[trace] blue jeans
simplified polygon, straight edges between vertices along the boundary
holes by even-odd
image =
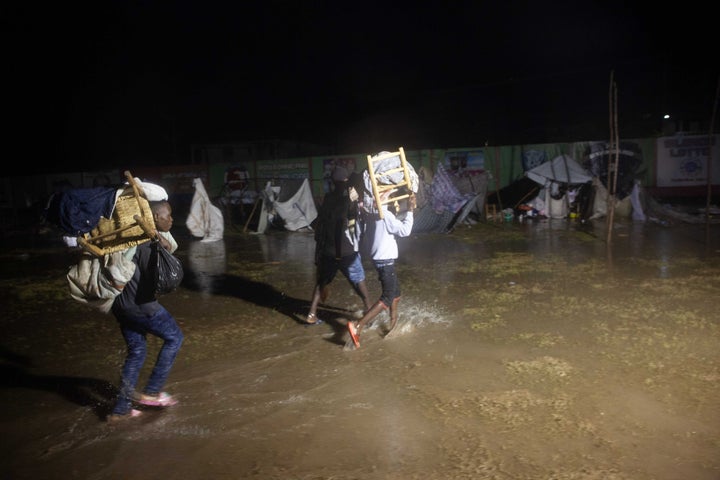
[[[132,399],[139,376],[147,354],[147,344],[146,337],[148,333],[161,338],[164,342],[157,357],[155,364],[143,393],[154,395],[158,394],[164,386],[184,338],[183,334],[175,319],[163,306],[153,316],[126,317],[118,318],[121,331],[127,345],[127,354],[123,368],[119,396],[112,413],[123,415],[130,412],[132,405]]]
[[[322,255],[317,266],[317,283],[322,287],[331,283],[335,277],[338,269],[354,286],[365,280],[365,272],[362,263],[360,254],[356,252],[352,254],[338,259],[332,256]]]

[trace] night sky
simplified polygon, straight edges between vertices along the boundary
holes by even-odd
[[[337,153],[365,153],[402,146],[407,149],[465,147],[605,139],[608,135],[608,93],[611,70],[617,83],[620,136],[650,136],[661,130],[660,114],[666,110],[684,120],[686,129],[697,124],[707,133],[718,79],[717,34],[710,27],[714,13],[694,3],[642,6],[629,2],[487,2],[473,1],[416,2],[274,1],[197,2],[103,1],[25,3],[2,7],[6,88],[6,120],[12,166],[5,172],[25,173],[29,165],[49,164],[58,171],[188,163],[191,144],[282,139],[330,146]]]

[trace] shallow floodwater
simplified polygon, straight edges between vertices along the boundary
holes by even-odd
[[[310,328],[299,323],[306,314],[314,278],[312,233],[276,231],[258,236],[227,228],[223,241],[203,242],[173,228],[187,272],[182,288],[160,299],[181,323],[186,339],[166,387],[181,403],[164,411],[151,411],[117,426],[106,424],[125,349],[114,319],[68,297],[64,274],[78,254],[54,243],[31,242],[34,248],[9,247],[1,257],[2,317],[0,415],[5,442],[0,468],[7,479],[418,479],[645,479],[720,479],[720,324],[717,313],[720,302],[720,226],[617,222],[609,246],[604,223],[577,224],[561,220],[540,220],[529,223],[483,223],[459,227],[447,234],[416,234],[401,240],[398,270],[402,291],[399,327],[385,337],[386,314],[361,334],[361,349],[347,348],[346,322],[361,305],[342,276],[333,281],[330,297],[318,312],[324,323]],[[365,262],[371,296],[380,294],[375,271]],[[152,339],[149,365],[159,344]]]

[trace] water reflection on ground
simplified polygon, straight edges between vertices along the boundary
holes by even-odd
[[[443,267],[449,264],[448,256],[455,258],[482,259],[494,255],[498,250],[497,242],[502,242],[502,250],[509,252],[524,252],[538,258],[554,255],[569,263],[586,261],[589,257],[604,262],[612,269],[626,270],[628,274],[645,264],[659,279],[671,276],[673,269],[683,267],[672,263],[676,257],[695,256],[700,259],[720,254],[720,225],[679,224],[670,226],[631,220],[616,222],[610,237],[604,221],[597,221],[581,223],[564,219],[539,219],[522,223],[515,222],[489,223],[457,226],[451,233],[423,233],[400,239],[400,264],[420,264],[438,280],[445,283],[452,282],[456,271]],[[229,269],[236,273],[240,272],[250,264],[282,264],[282,268],[292,268],[295,275],[302,272],[310,285],[314,274],[314,237],[312,231],[294,232],[272,230],[265,234],[230,234],[220,241],[209,242],[191,238],[184,238],[182,244],[193,285],[206,296],[213,293]],[[374,275],[369,259],[366,264],[370,276]]]

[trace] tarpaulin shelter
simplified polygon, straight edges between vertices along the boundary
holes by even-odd
[[[598,177],[604,188],[608,189],[609,179],[614,174],[608,166],[614,163],[617,153],[617,182],[614,191],[617,199],[622,200],[631,194],[638,174],[638,168],[643,164],[641,148],[634,142],[620,142],[617,152],[607,143],[595,143],[588,146],[585,152],[585,165],[594,177]]]
[[[522,176],[510,184],[502,188],[498,191],[488,194],[486,201],[488,205],[495,205],[498,209],[502,210],[506,208],[516,209],[519,205],[536,197],[542,188],[538,183],[525,176]]]
[[[204,186],[201,178],[195,178],[192,183],[195,188],[195,193],[192,200],[189,213],[185,223],[193,236],[202,238],[203,242],[222,240],[224,231],[224,219],[221,210],[211,202]]]
[[[262,203],[258,225],[257,233],[265,233],[270,224],[279,225],[290,231],[297,231],[310,228],[318,213],[308,179],[283,179],[276,185],[268,181],[265,188],[261,193]]]
[[[474,212],[479,215],[482,211],[487,188],[487,172],[479,172],[473,175],[465,174],[457,174],[449,172],[442,164],[438,164],[435,172],[430,183],[421,180],[418,195],[418,208],[415,212],[413,232],[448,232],[458,223],[464,221],[470,213]]]
[[[561,155],[556,157],[551,161],[543,163],[527,171],[525,175],[532,180],[544,186],[554,188],[562,184],[569,185],[580,185],[592,181],[592,174],[575,161],[573,158],[567,155]]]
[[[541,164],[525,172],[525,176],[542,186],[538,196],[545,208],[545,215],[554,218],[562,218],[566,216],[579,191],[585,185],[593,181],[593,175],[568,155],[559,155],[552,160]]]

